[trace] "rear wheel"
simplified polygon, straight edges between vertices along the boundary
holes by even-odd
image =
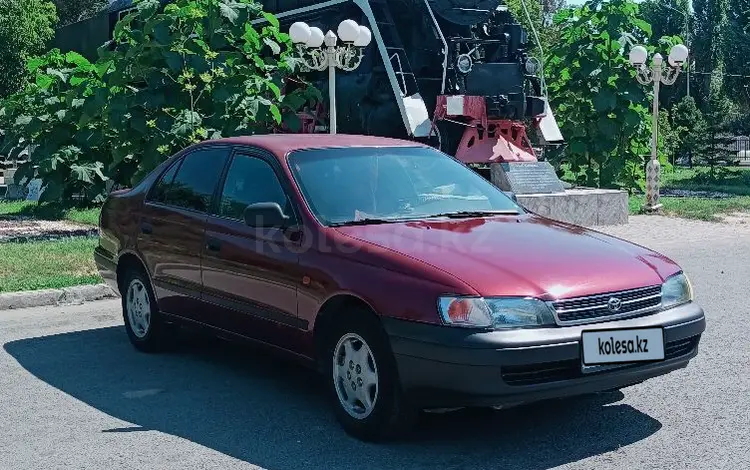
[[[131,342],[137,349],[146,352],[154,352],[165,349],[175,338],[175,326],[165,323],[160,313],[147,276],[141,269],[131,268],[126,271],[122,284],[124,288],[122,299],[123,315],[126,331]]]
[[[381,440],[396,437],[409,430],[417,413],[409,404],[401,389],[395,362],[388,340],[379,323],[370,313],[363,311],[352,311],[333,326],[328,356],[330,360],[330,382],[337,418],[348,433],[363,440]]]

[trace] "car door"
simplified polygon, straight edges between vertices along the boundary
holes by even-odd
[[[306,326],[297,316],[297,288],[302,279],[297,254],[301,231],[297,228],[284,229],[248,226],[244,220],[244,210],[250,203],[277,202],[291,219],[290,226],[295,226],[299,216],[288,195],[288,181],[282,177],[277,159],[265,156],[259,151],[240,151],[233,155],[212,214],[207,218],[203,256],[202,272],[204,301],[213,318],[212,323],[217,327],[268,343],[279,345],[294,351]]]
[[[138,247],[151,274],[155,293],[161,310],[167,313],[201,321],[203,311],[200,297],[202,288],[200,267],[206,220],[217,187],[230,153],[230,146],[199,148],[177,159],[164,173],[147,195],[141,215]]]

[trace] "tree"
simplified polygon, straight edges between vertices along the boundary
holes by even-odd
[[[727,39],[728,28],[727,13],[729,0],[693,0],[694,14],[694,40],[692,44],[697,72],[710,74],[722,69],[724,62],[724,52]],[[696,81],[699,91],[699,108],[707,105],[706,101],[711,93],[711,80],[710,75],[696,75]]]
[[[729,0],[728,17],[726,33],[726,40],[723,53],[724,70],[727,75],[722,83],[725,94],[732,97],[734,102],[740,105],[744,110],[746,114],[750,113],[750,60],[747,60],[750,56],[750,0]]]
[[[60,20],[60,26],[65,26],[88,18],[93,16],[108,6],[110,2],[107,0],[52,0],[57,9]]]
[[[658,136],[657,147],[659,154],[659,159],[669,161],[672,166],[675,162],[675,157],[680,144],[679,137],[679,133],[680,129],[675,127],[671,118],[670,113],[667,109],[660,110],[658,125]]]
[[[652,26],[652,37],[657,38],[673,36],[680,37],[682,42],[687,42],[688,34],[692,35],[693,26],[685,21],[690,22],[689,7],[689,0],[645,0],[640,6],[641,16]],[[682,71],[674,85],[660,88],[660,105],[666,108],[671,108],[687,94],[687,74]],[[658,51],[664,55],[668,54],[668,49]],[[692,48],[692,44],[688,45]]]
[[[645,0],[640,6],[641,15],[652,27],[652,31],[653,37],[672,36],[678,36],[685,37],[686,31],[686,19],[685,15],[689,10],[689,0]]]
[[[292,128],[297,124],[295,111],[311,96],[317,97],[316,91],[302,86],[292,93],[283,93],[284,82],[296,65],[288,35],[280,32],[278,21],[251,0],[176,0],[162,9],[158,0],[141,0],[136,11],[117,23],[112,46],[102,49],[100,58],[94,65],[77,53],[60,54],[57,50],[30,61],[29,68],[37,77],[24,91],[0,103],[0,128],[6,129],[0,152],[6,151],[12,156],[27,148],[32,148],[30,161],[22,165],[16,174],[17,181],[38,177],[43,180],[43,200],[69,200],[76,193],[92,201],[102,200],[107,182],[131,186],[175,151],[201,140],[244,134],[266,133],[277,129],[282,120]],[[265,18],[265,25],[253,26],[250,21]]]
[[[0,98],[5,97],[21,89],[28,75],[25,65],[27,60],[32,56],[43,52],[47,44],[54,36],[54,26],[57,21],[57,17],[54,5],[49,1],[41,0],[0,0],[0,59]]]
[[[638,187],[643,179],[644,157],[649,154],[650,114],[644,88],[636,81],[633,70],[626,59],[627,51],[618,41],[622,33],[628,32],[641,43],[646,43],[651,33],[650,25],[638,17],[638,5],[630,0],[592,0],[580,7],[561,11],[555,18],[556,25],[561,31],[560,38],[549,53],[547,75],[552,104],[568,143],[564,158],[569,162],[574,173],[583,175],[579,183],[600,187],[611,187],[620,184],[630,189]]]
[[[706,124],[703,116],[697,106],[694,97],[685,97],[673,108],[672,115],[672,126],[677,134],[677,147],[675,152],[675,156],[687,159],[689,165],[692,166],[694,153],[698,149],[701,138],[705,135],[706,129]]]
[[[732,103],[723,95],[720,75],[715,75],[710,82],[710,94],[707,104],[705,134],[700,138],[698,146],[701,160],[710,167],[707,177],[709,181],[715,182],[721,180],[721,173],[717,171],[717,167],[730,163],[735,157],[729,149],[731,138],[726,135],[728,118],[732,108]]]

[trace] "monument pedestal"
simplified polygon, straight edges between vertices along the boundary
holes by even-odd
[[[530,211],[544,217],[581,226],[617,225],[628,223],[628,196],[626,191],[582,188],[565,189],[549,162],[520,162],[518,163],[494,163],[490,165],[491,182],[503,190],[515,193],[520,205]]]
[[[546,194],[535,194],[517,195],[518,202],[526,209],[539,215],[552,219],[577,225],[586,226],[619,225],[628,223],[628,196],[625,191],[601,189],[580,188],[566,190],[562,193]]]

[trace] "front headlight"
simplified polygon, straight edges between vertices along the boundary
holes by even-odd
[[[444,323],[452,326],[489,328],[490,327],[499,329],[551,325],[556,324],[550,307],[539,299],[512,297],[484,298],[480,297],[440,297],[439,302],[439,310]]]
[[[693,299],[692,287],[687,277],[684,273],[679,273],[668,278],[662,285],[662,307],[665,309],[677,306],[692,301]]]

